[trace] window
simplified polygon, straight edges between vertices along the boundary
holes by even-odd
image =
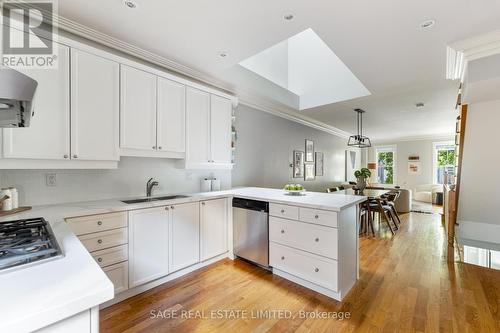
[[[455,169],[455,146],[453,142],[438,142],[433,144],[433,180],[434,184],[444,184],[445,174],[448,174],[448,184],[454,183]]]
[[[396,151],[395,146],[391,146],[387,147],[376,147],[377,175],[377,182],[381,184],[395,184],[396,180],[396,162]]]

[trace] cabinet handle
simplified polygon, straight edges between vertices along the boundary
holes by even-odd
[[[176,207],[172,206],[169,208],[173,209]]]
[[[283,234],[286,232],[282,229],[281,232]]]
[[[98,262],[102,262],[102,258],[99,257],[97,260]]]
[[[102,244],[102,239],[98,239],[97,242],[98,244]]]
[[[102,221],[99,221],[98,220],[97,225],[101,226],[102,225]]]
[[[152,146],[152,149],[156,149],[156,146]]]
[[[316,237],[315,242],[319,242],[319,238],[317,238]]]
[[[284,213],[286,211],[283,209],[281,209],[281,213]]]
[[[205,202],[202,202],[202,205],[205,205]]]
[[[315,272],[319,272],[319,268],[315,268]]]
[[[317,215],[315,215],[315,219],[318,219],[320,217]]]
[[[284,260],[286,258],[283,256],[282,255],[281,260]]]
[[[64,157],[63,158],[67,159],[67,158],[70,156],[66,154],[62,156]]]
[[[78,158],[78,155],[74,154],[73,157],[74,158]]]

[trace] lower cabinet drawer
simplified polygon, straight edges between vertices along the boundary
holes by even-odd
[[[128,261],[104,267],[103,270],[112,282],[114,286],[115,295],[128,289]]]
[[[103,267],[114,264],[124,261],[128,260],[128,248],[126,244],[121,246],[115,247],[98,251],[90,253],[100,266]]]
[[[302,251],[285,246],[270,241],[270,251],[269,255],[270,259],[270,266],[313,283],[320,286],[336,291],[338,290],[338,266],[337,261],[324,258]]]
[[[115,213],[111,213],[99,215],[86,216],[74,218],[70,218],[66,219],[66,220],[73,232],[77,235],[81,235],[86,234],[119,228],[127,227],[127,212],[117,212]]]
[[[269,217],[269,240],[278,243],[323,256],[333,259],[338,259],[338,229],[332,228],[279,218],[273,217]]]
[[[128,239],[127,228],[121,228],[117,229],[111,230],[79,236],[79,239],[89,252],[100,250],[116,246],[126,244]]]

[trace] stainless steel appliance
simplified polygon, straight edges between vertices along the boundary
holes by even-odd
[[[60,247],[49,224],[44,218],[31,218],[28,219],[0,222],[0,273],[14,269],[23,267],[35,263],[41,263],[52,259],[61,258],[63,255]]]
[[[38,83],[37,81],[13,69],[2,67],[0,70],[0,127],[28,127],[33,113],[33,101]]]
[[[239,198],[233,198],[233,250],[235,255],[264,267],[269,268],[269,237],[268,218],[269,206],[268,202]]]

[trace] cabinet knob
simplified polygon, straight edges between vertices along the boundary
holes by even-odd
[[[317,238],[316,237],[315,242],[319,242],[319,238]]]
[[[152,149],[156,149],[156,146],[152,146]]]
[[[283,256],[282,255],[281,260],[284,260],[286,258]]]
[[[158,149],[161,150],[162,148],[162,146],[159,146]]]
[[[315,268],[315,272],[319,272],[319,268]]]
[[[70,156],[66,154],[62,156],[64,157],[63,158],[67,159],[67,158]]]
[[[169,208],[170,207],[165,207],[165,211],[166,209],[168,212]]]
[[[172,206],[169,208],[173,209],[176,207]]]
[[[102,258],[99,257],[97,260],[98,262],[102,262]]]
[[[102,221],[99,221],[98,220],[97,225],[101,226],[102,225]]]
[[[73,157],[74,158],[78,158],[78,155],[74,154]]]
[[[284,213],[286,211],[283,209],[281,209],[281,213]]]
[[[315,219],[318,219],[320,217],[317,215],[315,215]]]
[[[283,234],[286,232],[282,229],[281,232]]]
[[[98,244],[102,244],[102,239],[98,239],[97,242]]]
[[[205,202],[202,202],[202,205],[205,205]]]

